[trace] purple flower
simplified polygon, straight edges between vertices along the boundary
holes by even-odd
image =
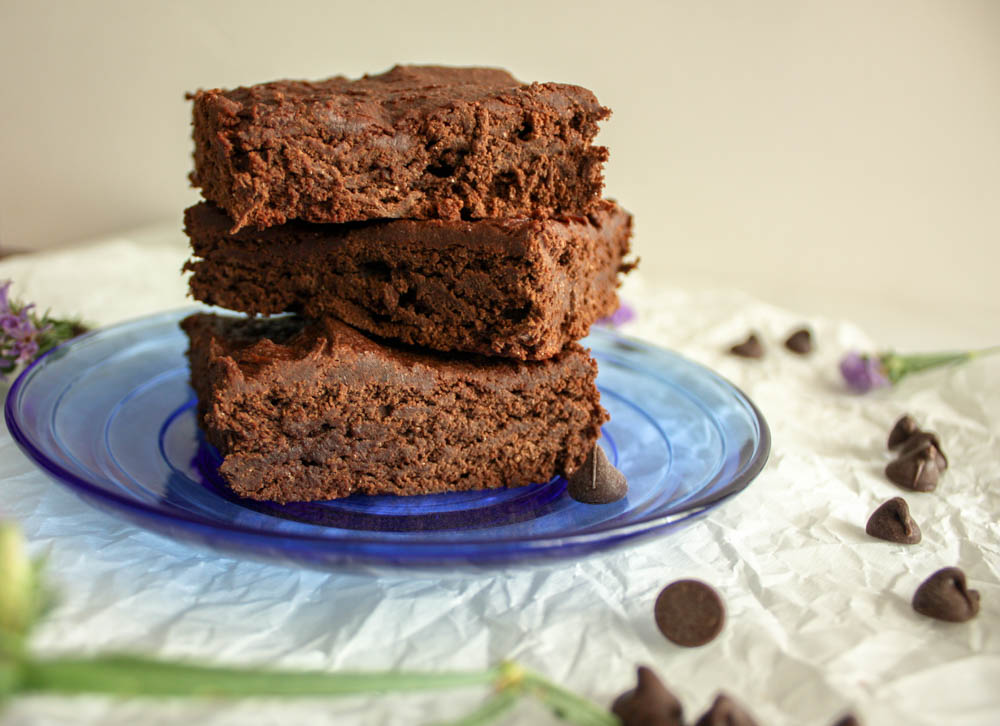
[[[612,327],[617,327],[633,320],[637,317],[633,308],[624,302],[621,302],[618,308],[609,316],[599,319],[595,323]]]
[[[841,359],[839,367],[845,381],[850,388],[858,393],[865,393],[875,388],[889,386],[891,382],[880,358],[860,354],[855,351],[851,351]]]
[[[29,316],[30,310],[35,306],[29,305],[22,308],[17,312],[13,312],[9,307],[5,309],[0,309],[0,328],[6,336],[18,339],[23,339],[31,336],[36,330]]]
[[[35,308],[33,304],[24,304],[10,299],[9,292],[11,280],[0,282],[0,379],[61,343],[85,332],[88,328],[78,319],[58,319],[49,317],[48,313],[40,316],[34,312]]]
[[[50,329],[51,325],[39,324],[31,313],[34,305],[18,305],[10,301],[8,293],[11,282],[6,280],[0,287],[0,371],[8,372],[23,364],[30,362],[40,352],[39,338]]]

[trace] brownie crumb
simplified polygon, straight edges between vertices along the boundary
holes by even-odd
[[[663,635],[675,644],[687,647],[698,647],[711,641],[721,632],[725,619],[725,607],[718,593],[710,586],[700,581],[689,579],[674,582],[662,590],[655,603],[654,613],[657,626]]]
[[[950,622],[964,622],[975,616],[979,612],[980,599],[979,592],[975,590],[967,590],[965,573],[957,567],[948,567],[937,571],[924,581],[918,588],[913,598],[912,605],[917,612],[928,617]]]

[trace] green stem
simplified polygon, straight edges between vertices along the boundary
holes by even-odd
[[[902,355],[894,353],[888,353],[880,356],[890,381],[894,383],[909,374],[941,366],[959,364],[975,358],[990,355],[1000,352],[1000,345],[988,348],[971,351]]]
[[[945,365],[953,365],[969,360],[973,355],[968,352],[949,352],[947,353],[917,354],[898,355],[900,354],[890,353],[880,356],[888,378],[894,384],[909,374]]]
[[[0,704],[1,706],[6,697],[15,692],[18,686],[19,670],[17,662],[13,660],[0,656]]]
[[[971,358],[972,354],[968,352],[949,352],[947,353],[925,354],[913,354],[899,357],[904,361],[905,369],[909,372],[915,372],[939,366],[964,362]]]
[[[534,694],[554,712],[557,717],[581,726],[620,726],[620,720],[610,712],[577,695],[550,682],[537,674],[525,672],[523,682],[526,689]]]
[[[1000,345],[981,349],[968,352],[970,358],[979,357],[1000,353]]]
[[[25,648],[24,635],[12,633],[0,628],[0,659],[13,659],[20,660],[23,656]]]
[[[501,675],[498,668],[475,672],[418,673],[412,672],[286,672],[263,669],[212,667],[166,662],[131,656],[108,656],[83,659],[26,660],[21,663],[17,690],[23,692],[40,692],[69,694],[98,693],[128,696],[200,696],[223,697],[258,696],[315,696],[356,694],[389,691],[407,691],[491,684]]]
[[[4,693],[95,694],[141,697],[173,697],[186,696],[217,697],[297,697],[346,695],[393,691],[409,691],[479,685],[493,685],[496,693],[472,713],[450,724],[454,726],[478,726],[489,723],[513,707],[520,696],[527,692],[536,696],[560,718],[581,726],[621,726],[616,716],[585,699],[507,661],[486,671],[429,673],[405,672],[287,672],[263,669],[214,667],[154,660],[135,656],[122,655],[78,659],[60,658],[43,660],[8,658],[3,662],[8,667],[0,673]]]

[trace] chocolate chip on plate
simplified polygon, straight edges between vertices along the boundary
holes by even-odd
[[[712,587],[700,581],[688,579],[671,583],[660,592],[654,607],[654,615],[657,626],[664,636],[676,644],[687,647],[695,647],[703,645],[714,639],[722,630],[725,619],[725,608],[719,595]]]
[[[909,414],[905,414],[897,420],[889,435],[887,443],[887,449],[892,450],[903,444],[915,433],[920,430],[915,420]]]
[[[682,709],[681,703],[664,685],[654,672],[646,666],[639,666],[636,687],[622,694],[614,701],[611,710],[622,722],[624,726],[683,726]]]
[[[698,719],[695,726],[757,726],[756,722],[751,715],[731,698],[724,693],[719,693],[709,710]]]
[[[933,448],[932,453],[939,470],[943,471],[948,468],[948,461],[943,451],[937,434],[933,432],[917,430],[900,446],[899,456],[905,456],[928,446]]]
[[[567,492],[576,501],[591,504],[606,504],[620,500],[627,494],[628,486],[625,476],[611,464],[602,448],[596,445],[582,466],[568,478]]]
[[[915,491],[924,492],[933,491],[936,487],[939,479],[940,471],[938,460],[940,453],[932,445],[926,444],[922,448],[905,455],[901,455],[885,467],[885,474],[888,479],[899,486]]]
[[[848,714],[843,717],[834,723],[833,726],[861,726],[857,718],[852,714]]]
[[[756,334],[751,333],[744,342],[733,345],[729,350],[730,353],[743,357],[752,358],[761,358],[764,354],[764,348]]]
[[[793,332],[785,341],[785,347],[790,351],[800,355],[805,355],[811,353],[813,348],[813,343],[811,331],[807,328],[802,328]]]
[[[871,515],[866,526],[866,533],[874,537],[896,543],[911,544],[919,543],[921,539],[921,531],[916,522],[912,519],[906,501],[900,497],[895,497],[881,504]]]
[[[929,617],[950,622],[964,622],[975,616],[979,612],[980,598],[978,591],[967,589],[965,573],[957,567],[946,567],[934,573],[919,586],[914,595],[912,605],[917,612]]]

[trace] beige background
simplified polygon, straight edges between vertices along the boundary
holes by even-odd
[[[190,163],[188,90],[274,79],[379,72],[397,62],[502,65],[524,80],[555,80],[586,85],[616,112],[600,137],[611,149],[606,190],[637,214],[637,248],[648,276],[667,285],[737,287],[809,314],[819,312],[853,316],[888,344],[954,345],[998,342],[1000,242],[1000,2],[949,0],[806,2],[423,2],[16,2],[0,0],[0,248],[35,249],[66,245],[137,225],[158,222],[178,228],[181,210],[197,197],[185,182]]]

